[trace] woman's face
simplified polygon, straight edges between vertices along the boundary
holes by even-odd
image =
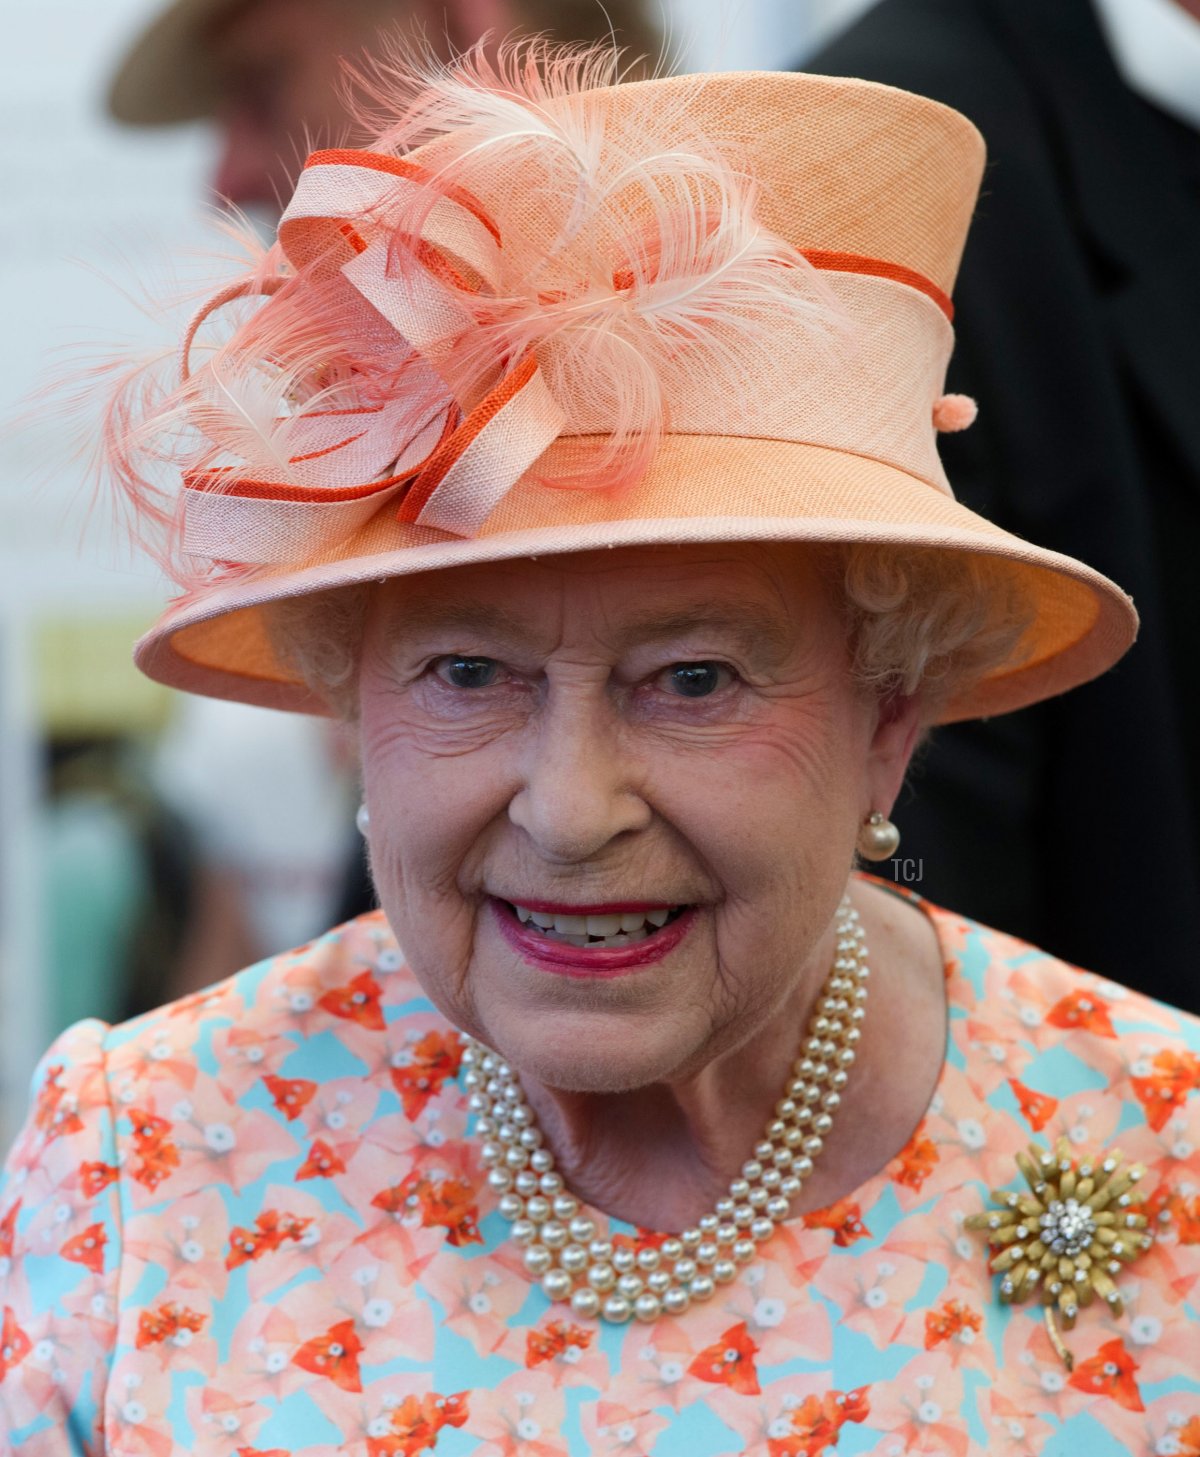
[[[392,581],[376,592],[368,616],[361,671],[361,734],[372,865],[382,904],[416,975],[447,1018],[547,1085],[584,1091],[615,1091],[689,1075],[754,1035],[801,982],[823,979],[830,922],[846,883],[859,826],[872,809],[889,810],[911,750],[915,708],[885,713],[851,683],[841,615],[832,593],[801,548],[734,545],[626,549],[485,565]]]

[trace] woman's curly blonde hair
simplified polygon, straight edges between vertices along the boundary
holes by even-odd
[[[944,703],[1003,663],[1012,663],[1033,615],[1030,605],[1004,566],[984,556],[929,548],[854,544],[819,548],[828,580],[840,589],[854,678],[861,689],[881,699],[919,696],[924,723],[933,723]],[[370,585],[334,589],[272,604],[267,615],[270,634],[279,657],[340,717],[353,720],[357,712],[359,655]]]

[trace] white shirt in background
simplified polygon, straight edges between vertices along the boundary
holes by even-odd
[[[1175,0],[1094,0],[1096,11],[1118,70],[1129,87],[1144,99],[1200,131],[1200,22]]]
[[[235,871],[243,883],[245,914],[264,956],[301,943],[327,929],[335,912],[354,835],[353,820],[355,797],[349,775],[338,765],[329,722],[306,715],[274,711],[196,696],[181,695],[176,714],[163,736],[156,759],[155,775],[157,790],[189,826],[207,863]]]

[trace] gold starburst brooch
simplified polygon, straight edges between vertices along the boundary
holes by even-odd
[[[1066,1330],[1074,1326],[1078,1310],[1099,1296],[1116,1316],[1123,1312],[1123,1300],[1113,1278],[1152,1244],[1145,1215],[1136,1208],[1143,1196],[1136,1186],[1146,1170],[1140,1165],[1125,1165],[1120,1149],[1096,1160],[1073,1161],[1067,1139],[1061,1137],[1053,1153],[1032,1144],[1015,1159],[1031,1193],[992,1190],[991,1198],[1000,1208],[967,1216],[966,1227],[986,1232],[993,1253],[989,1268],[1001,1277],[998,1296],[1003,1304],[1020,1303],[1039,1290],[1048,1336],[1068,1371],[1073,1370],[1073,1357],[1064,1345],[1055,1318],[1060,1317]]]

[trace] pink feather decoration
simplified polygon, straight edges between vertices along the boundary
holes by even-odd
[[[452,385],[461,398],[480,390],[498,361],[535,353],[551,391],[569,417],[565,433],[592,437],[591,448],[554,475],[538,470],[544,484],[616,487],[638,479],[671,421],[667,401],[685,397],[699,370],[716,382],[731,409],[752,418],[765,379],[781,389],[777,339],[789,324],[838,348],[848,327],[828,284],[798,251],[762,228],[755,218],[756,188],[729,147],[694,133],[682,104],[659,135],[647,135],[640,114],[624,126],[588,92],[618,80],[619,57],[606,48],[567,49],[536,42],[502,49],[494,66],[478,49],[451,66],[415,78],[401,67],[383,73],[394,85],[390,109],[401,118],[382,133],[375,147],[397,155],[421,145],[431,146],[432,186],[390,220],[399,240],[419,235],[436,198],[457,191],[482,198],[502,237],[501,282],[495,298],[473,296],[475,337],[456,340]],[[517,194],[497,182],[519,166],[522,188]],[[400,241],[391,254],[399,273],[410,250]]]
[[[589,94],[619,78],[619,55],[608,48],[566,49],[535,42],[503,48],[494,65],[477,49],[447,67],[384,61],[369,81],[375,100],[390,117],[372,150],[393,157],[425,145],[419,186],[402,188],[385,205],[345,217],[363,243],[386,240],[389,287],[427,291],[432,278],[456,323],[418,354],[324,256],[293,270],[277,246],[258,259],[241,280],[254,303],[228,306],[242,317],[223,342],[212,342],[206,322],[189,376],[178,384],[126,379],[108,406],[106,432],[112,473],[179,582],[193,586],[211,579],[212,564],[186,560],[176,513],[156,481],[163,461],[214,482],[248,480],[305,488],[345,485],[350,466],[379,480],[440,409],[458,420],[510,369],[532,354],[579,448],[545,454],[534,472],[548,486],[618,488],[639,478],[697,378],[719,392],[728,409],[752,420],[761,391],[789,387],[778,349],[789,328],[841,349],[849,328],[827,283],[797,250],[762,228],[755,218],[756,189],[727,145],[695,134],[683,105],[651,136],[641,115],[624,124]],[[439,202],[477,199],[500,242],[494,287],[448,266],[420,242]],[[332,425],[345,419],[348,429],[337,448]]]

